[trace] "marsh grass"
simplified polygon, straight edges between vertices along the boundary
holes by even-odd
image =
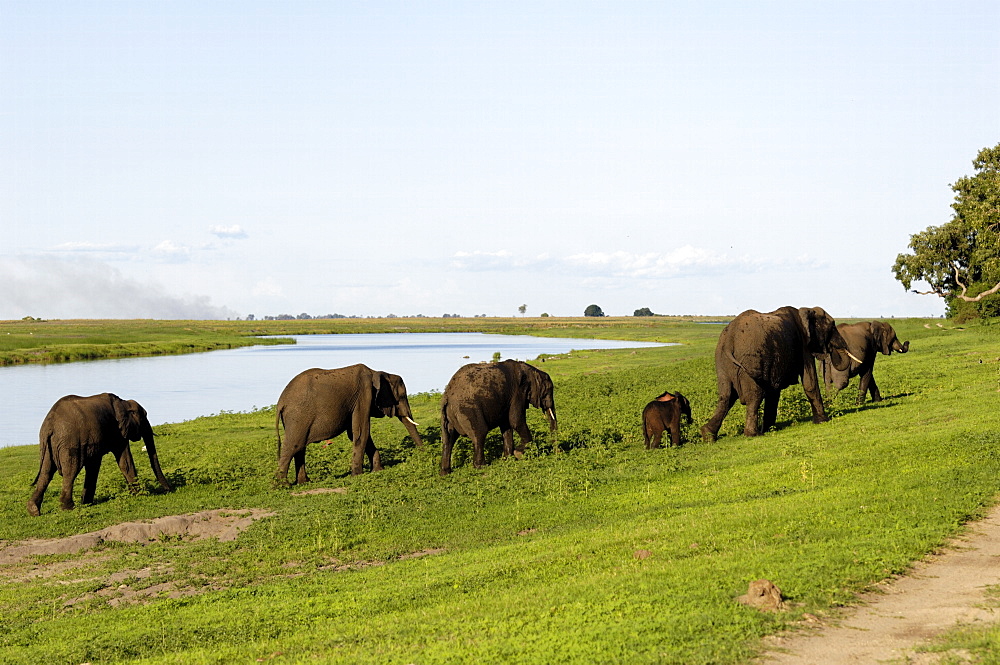
[[[130,495],[113,464],[105,464],[94,505],[66,513],[56,510],[56,490],[49,489],[40,518],[28,518],[24,509],[38,454],[33,447],[0,449],[0,539],[65,536],[120,522],[214,508],[265,508],[278,513],[249,527],[234,543],[207,541],[104,546],[98,554],[60,557],[83,567],[32,579],[28,563],[0,576],[0,662],[220,663],[225,662],[578,662],[739,663],[758,653],[762,636],[795,626],[804,611],[822,616],[851,601],[854,593],[906,568],[992,504],[1000,486],[1000,413],[996,410],[998,329],[986,326],[966,330],[926,329],[923,321],[893,321],[901,339],[912,340],[911,353],[879,358],[875,368],[885,402],[856,406],[854,386],[828,401],[832,422],[814,426],[799,386],[785,391],[775,431],[753,440],[741,437],[743,414],[735,407],[713,445],[699,442],[696,431],[715,407],[714,327],[663,321],[646,335],[686,343],[680,347],[575,352],[539,363],[555,380],[560,436],[553,442],[541,414],[532,409],[529,422],[536,439],[523,460],[501,460],[499,435],[489,439],[489,467],[472,469],[468,441],[459,440],[452,476],[439,478],[438,393],[410,397],[426,446],[416,449],[399,421],[373,420],[374,434],[388,464],[382,473],[349,477],[349,442],[343,437],[309,447],[306,460],[316,487],[345,487],[348,493],[298,496],[272,485],[276,453],[273,409],[223,414],[155,428],[162,466],[178,491],[160,494],[144,459],[135,451],[146,492]],[[694,416],[681,447],[644,451],[639,427],[642,405],[667,388],[689,396]],[[154,579],[201,591],[181,598],[161,597],[114,609],[99,599],[67,605],[120,571],[159,570]],[[734,601],[755,578],[770,578],[784,591],[791,608],[783,614],[761,614]]]

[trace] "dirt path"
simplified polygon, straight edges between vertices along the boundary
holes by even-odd
[[[826,665],[873,664],[886,661],[913,664],[936,663],[943,654],[915,654],[914,647],[958,624],[1000,621],[1000,611],[984,607],[986,587],[1000,584],[1000,506],[993,509],[985,519],[970,526],[969,532],[955,541],[943,553],[931,556],[916,565],[909,575],[895,580],[864,596],[862,606],[844,617],[834,625],[823,625],[812,631],[772,639],[773,650],[758,662],[768,665]]]

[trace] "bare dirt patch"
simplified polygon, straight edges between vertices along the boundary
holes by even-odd
[[[307,490],[292,492],[292,496],[304,496],[326,494],[330,493],[347,494],[348,490],[342,487],[338,487],[336,488],[318,488]]]
[[[811,621],[816,627],[803,632],[771,638],[771,651],[758,662],[770,665],[839,665],[886,662],[933,663],[942,658],[942,654],[916,653],[914,649],[951,628],[977,623],[994,624],[1000,617],[1000,611],[989,608],[987,588],[1000,584],[1000,505],[993,508],[984,520],[970,525],[967,533],[953,541],[948,548],[917,563],[908,575],[888,582],[860,598],[861,606],[829,621]]]
[[[0,546],[0,566],[17,563],[38,555],[70,554],[94,548],[105,542],[121,542],[145,544],[159,541],[172,537],[188,540],[214,537],[221,541],[234,540],[240,532],[255,521],[275,514],[264,510],[254,509],[235,510],[219,509],[190,514],[163,517],[146,522],[128,522],[111,526],[101,530],[63,538],[31,540]]]

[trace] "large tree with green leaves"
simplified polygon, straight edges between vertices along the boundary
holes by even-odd
[[[911,236],[909,246],[913,253],[898,255],[893,268],[894,276],[909,290],[915,280],[930,284],[930,290],[913,292],[943,297],[948,304],[948,316],[995,316],[1000,313],[1000,268],[1000,144],[992,148],[983,148],[973,161],[976,174],[960,178],[952,187],[956,194],[953,205],[953,219],[942,226],[932,227]]]

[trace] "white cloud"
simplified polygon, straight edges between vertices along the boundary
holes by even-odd
[[[154,258],[163,261],[182,263],[190,260],[192,251],[190,247],[178,245],[170,240],[164,240],[151,249],[151,253]]]
[[[105,254],[111,255],[124,254],[133,254],[141,250],[138,245],[109,244],[107,243],[103,244],[84,241],[73,241],[61,243],[53,247],[52,251],[62,253]]]
[[[459,251],[454,254],[451,263],[451,267],[458,270],[477,271],[508,270],[515,268],[523,269],[528,268],[544,268],[550,266],[551,260],[549,254],[541,254],[534,256],[519,255],[507,250],[490,251],[473,250],[475,251]]]
[[[174,319],[225,319],[235,315],[229,308],[212,305],[208,297],[200,295],[173,295],[156,283],[144,283],[127,276],[105,263],[91,259],[44,257],[0,257],[0,282],[5,286],[0,292],[0,319],[18,319],[28,315],[46,318],[151,318]]]
[[[248,235],[244,229],[236,223],[235,225],[227,226],[215,225],[210,228],[210,232],[219,238],[238,239],[244,239],[248,237]]]
[[[252,295],[259,297],[274,297],[284,295],[284,292],[280,285],[272,278],[266,278],[255,283],[251,290]]]
[[[561,257],[553,257],[547,253],[534,256],[519,255],[508,250],[486,251],[460,251],[453,254],[451,268],[471,272],[520,269],[529,270],[557,271],[563,274],[577,274],[580,279],[593,280],[605,278],[654,279],[675,277],[730,273],[755,273],[765,269],[792,269],[823,266],[827,263],[803,255],[790,260],[770,257],[731,256],[708,249],[686,245],[667,252],[649,252],[639,253],[623,251],[579,253]]]

